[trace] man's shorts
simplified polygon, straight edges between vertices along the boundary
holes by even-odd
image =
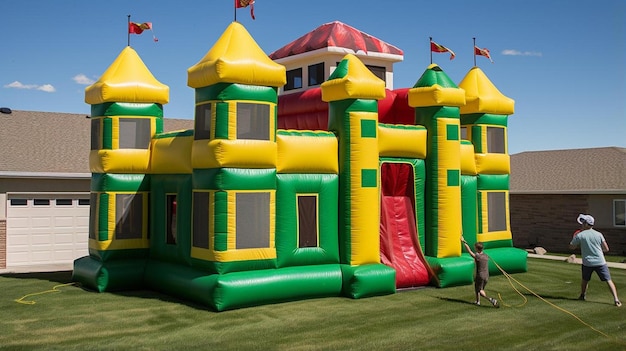
[[[583,265],[581,266],[582,268],[582,279],[586,281],[590,281],[592,273],[596,272],[599,277],[601,281],[606,281],[611,280],[610,272],[609,271],[608,267],[605,263],[604,265],[600,266],[591,267]]]

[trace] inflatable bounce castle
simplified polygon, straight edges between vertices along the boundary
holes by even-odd
[[[188,69],[188,86],[195,89],[194,129],[163,133],[163,105],[169,101],[169,88],[156,80],[131,46],[125,48],[97,82],[85,89],[85,102],[91,105],[91,205],[88,256],[75,260],[72,279],[100,292],[149,288],[205,305],[217,311],[292,300],[332,296],[358,298],[395,293],[399,289],[433,285],[440,288],[473,283],[474,261],[461,247],[461,234],[470,243],[481,241],[492,260],[490,270],[499,275],[495,262],[509,273],[527,271],[526,251],[514,248],[509,225],[508,194],[510,168],[506,142],[507,117],[513,113],[514,102],[500,93],[477,66],[472,68],[458,86],[435,64],[430,64],[412,88],[389,90],[391,64],[402,59],[402,51],[339,22],[330,23],[267,56],[240,23],[233,21],[199,63]],[[363,49],[330,40],[337,30],[362,35]],[[296,68],[308,59],[322,61],[322,71],[309,68],[307,77]]]

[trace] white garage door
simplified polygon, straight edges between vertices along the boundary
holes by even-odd
[[[7,267],[34,265],[56,264],[71,263],[74,259],[88,255],[89,201],[89,193],[69,193],[65,194],[7,194],[7,220],[6,224],[7,244]]]

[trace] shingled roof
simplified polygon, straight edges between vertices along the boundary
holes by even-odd
[[[329,47],[339,47],[353,50],[355,53],[359,51],[401,56],[404,52],[400,49],[377,38],[339,21],[334,21],[322,25],[270,54],[269,56],[272,60],[276,60],[287,57]]]
[[[85,114],[78,114],[13,110],[11,114],[0,114],[0,172],[0,176],[5,177],[13,175],[21,176],[39,173],[47,174],[60,173],[89,173],[90,129],[90,121]],[[190,119],[176,119],[164,118],[164,132],[177,130],[192,129],[194,121]]]
[[[511,194],[601,194],[626,194],[626,148],[613,147],[598,148],[524,152],[511,155],[511,166],[510,189]]]

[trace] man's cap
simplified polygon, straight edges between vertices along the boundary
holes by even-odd
[[[579,214],[578,219],[577,217],[577,222],[580,224],[586,223],[592,226],[594,225],[594,221],[595,221],[593,216],[586,214]]]

